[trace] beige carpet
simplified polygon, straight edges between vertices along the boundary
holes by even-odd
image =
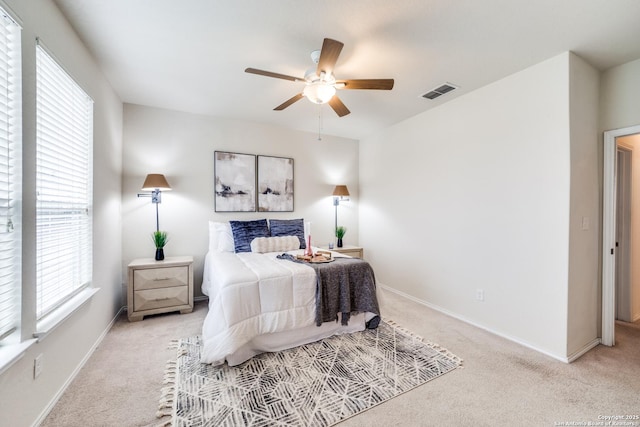
[[[599,416],[640,414],[638,380],[640,376],[640,323],[630,325],[618,323],[616,331],[617,346],[612,348],[599,346],[572,364],[565,364],[383,290],[380,304],[384,315],[428,340],[439,344],[464,359],[464,367],[343,422],[339,426],[479,426],[512,425],[553,426],[563,422],[598,422]],[[198,334],[207,310],[206,304],[201,302],[190,315],[170,314],[150,317],[141,322],[129,323],[123,314],[42,425],[46,427],[75,426],[152,426],[158,424],[155,416],[166,361],[174,355],[167,347],[170,340]]]

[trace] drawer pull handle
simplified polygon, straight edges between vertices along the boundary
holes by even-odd
[[[166,281],[171,279],[167,277],[168,278],[155,278],[152,280],[157,281]]]
[[[171,298],[167,297],[162,297],[164,298],[156,298],[155,301],[161,301],[168,300]]]

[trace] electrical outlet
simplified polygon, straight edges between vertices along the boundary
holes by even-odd
[[[476,300],[479,301],[484,301],[484,290],[482,289],[477,289],[476,292]]]
[[[43,354],[39,354],[34,360],[34,379],[38,377],[42,373],[43,365]]]

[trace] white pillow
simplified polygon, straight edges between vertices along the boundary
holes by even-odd
[[[209,252],[217,252],[218,250],[218,233],[215,227],[215,222],[211,221],[209,221]]]
[[[279,236],[275,237],[261,237],[253,239],[250,245],[252,252],[262,253],[273,252],[284,252],[299,249],[300,247],[300,239],[296,236]]]
[[[234,242],[231,227],[229,222],[219,222],[209,221],[209,252],[235,252]]]

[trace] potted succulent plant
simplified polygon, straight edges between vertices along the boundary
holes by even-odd
[[[167,244],[168,240],[167,233],[164,231],[155,231],[152,235],[152,239],[156,248],[155,261],[159,261],[164,259],[164,254],[163,247]]]
[[[342,240],[345,234],[346,234],[347,228],[343,226],[340,226],[336,227],[335,233],[337,240],[337,247],[343,247],[343,242]]]

